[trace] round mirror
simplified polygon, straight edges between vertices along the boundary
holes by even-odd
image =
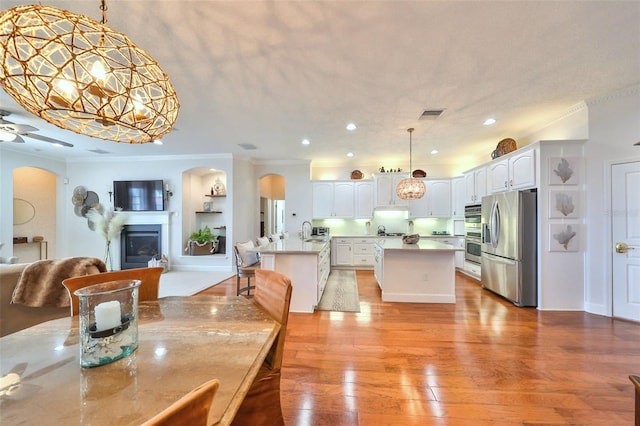
[[[15,198],[13,200],[13,225],[19,225],[24,224],[28,222],[34,218],[35,214],[35,207],[29,202],[23,199]]]

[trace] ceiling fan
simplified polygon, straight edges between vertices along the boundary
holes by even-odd
[[[4,110],[0,110],[0,142],[4,142],[25,143],[23,136],[26,137],[53,144],[68,147],[73,147],[73,144],[45,136],[32,133],[33,132],[39,131],[39,129],[30,125],[24,124],[18,124],[5,120],[5,117],[11,115],[11,112]]]

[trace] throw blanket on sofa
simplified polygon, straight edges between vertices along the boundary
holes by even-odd
[[[11,303],[20,304],[33,307],[53,306],[58,307],[69,306],[70,302],[66,288],[62,284],[63,280],[70,277],[93,274],[107,271],[106,266],[102,260],[89,257],[76,257],[64,259],[36,261],[25,268],[13,292]]]

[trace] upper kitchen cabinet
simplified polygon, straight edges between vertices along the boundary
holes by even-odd
[[[521,152],[515,153],[507,156],[503,159],[495,160],[487,166],[487,181],[490,193],[504,192],[509,190],[524,189],[536,187],[536,175],[535,171],[536,163],[535,159],[536,155],[536,149],[532,148]]]
[[[465,196],[465,180],[463,176],[458,178],[453,178],[451,181],[451,206],[452,210],[451,214],[453,218],[464,218]]]
[[[359,181],[354,182],[355,204],[355,212],[354,217],[357,219],[367,219],[373,217],[374,197],[374,186],[373,181],[369,180]]]
[[[451,184],[450,180],[424,180],[426,188],[426,193],[422,198],[415,200],[410,200],[409,205],[409,217],[414,218],[447,218],[451,217]]]
[[[317,181],[313,183],[313,218],[317,219],[328,218],[354,218],[354,183],[350,181]]]
[[[480,204],[483,196],[487,195],[486,188],[487,183],[486,172],[486,167],[481,167],[469,171],[464,174],[465,188],[465,205],[474,204]]]
[[[396,193],[396,187],[401,180],[409,177],[409,173],[385,173],[374,175],[375,187],[376,187],[375,208],[387,208],[408,207],[408,201],[398,197]]]

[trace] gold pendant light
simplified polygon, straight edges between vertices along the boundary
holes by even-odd
[[[426,191],[425,183],[420,179],[414,178],[412,174],[412,133],[414,128],[407,129],[410,136],[410,165],[409,169],[410,177],[401,180],[396,187],[396,193],[399,198],[409,200],[422,198]]]
[[[173,86],[156,61],[124,35],[106,26],[106,2],[101,0],[102,22],[97,22],[87,17],[52,7],[38,5],[18,6],[0,13],[0,83],[6,92],[28,111],[59,127],[89,136],[118,142],[143,143],[158,139],[171,130],[177,118],[179,103]]]

